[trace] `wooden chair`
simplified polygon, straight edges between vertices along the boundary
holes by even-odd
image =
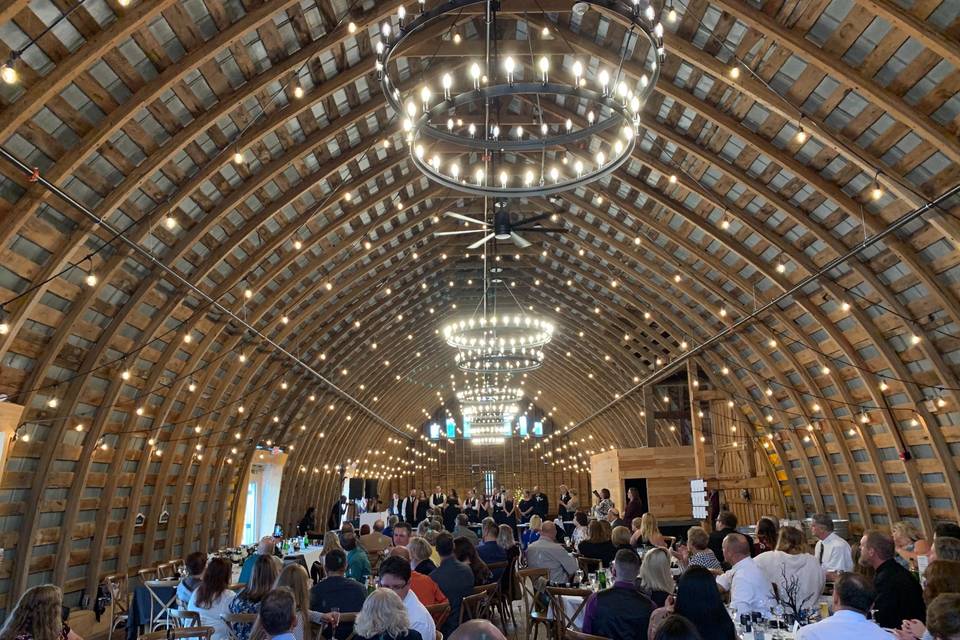
[[[588,634],[568,628],[564,630],[563,640],[609,640],[608,637]]]
[[[170,621],[169,614],[171,610],[175,610],[176,598],[175,592],[167,601],[159,595],[158,589],[170,588],[170,581],[160,580],[148,580],[143,583],[150,596],[150,615],[147,625],[149,631],[154,631],[160,628],[168,628],[172,626]]]
[[[156,569],[158,579],[170,579],[176,577],[176,564],[173,562],[166,562],[158,565]]]
[[[233,583],[228,586],[228,590],[233,591],[238,593],[246,587],[246,583]]]
[[[435,622],[436,626],[442,626],[451,613],[451,605],[447,602],[443,602],[426,606],[426,608]]]
[[[244,626],[252,627],[258,616],[254,613],[231,613],[229,614],[221,614],[220,617],[224,622],[231,640],[238,640],[243,632],[247,630],[249,636],[249,629],[243,629]]]
[[[550,597],[556,621],[556,637],[561,638],[564,630],[572,626],[585,607],[588,597],[593,593],[592,590],[586,589],[551,587],[547,587],[547,592]],[[568,616],[566,610],[563,599],[564,596],[579,597],[581,601],[572,615]]]
[[[181,609],[170,609],[168,612],[168,617],[172,624],[172,628],[179,628],[198,627],[202,626],[200,616],[198,612]]]
[[[138,640],[179,640],[186,639],[211,640],[214,632],[213,627],[207,626],[202,626],[177,629],[178,628],[170,628],[160,631],[155,631],[139,635]]]
[[[486,585],[474,586],[473,593],[463,599],[460,611],[460,616],[459,625],[467,620],[480,619],[490,619],[491,613],[497,598],[496,593],[498,589],[498,583],[494,582]]]
[[[546,585],[549,580],[549,571],[545,569],[522,569],[517,572],[521,589],[528,636],[534,640],[538,637],[539,625],[544,625],[548,638],[555,627],[555,618],[549,607],[545,609],[537,603],[537,582],[541,577]]]
[[[138,570],[138,575],[141,581],[141,582],[152,581],[160,580],[156,566],[151,568],[146,568]]]
[[[104,577],[104,585],[111,598],[110,607],[110,637],[120,624],[126,624],[128,620],[129,616],[130,594],[128,577],[124,574],[112,574]]]
[[[577,559],[579,569],[583,571],[585,576],[590,573],[598,572],[602,567],[602,560],[600,559],[580,556]]]

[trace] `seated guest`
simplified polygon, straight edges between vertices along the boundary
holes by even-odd
[[[427,576],[411,569],[410,585],[411,591],[415,594],[420,603],[427,607],[437,604],[448,603],[447,599],[434,581]],[[399,557],[403,559],[412,566],[411,556],[408,548],[400,547],[393,547],[389,553],[390,557]],[[433,615],[435,622],[440,620],[440,615]]]
[[[207,562],[207,554],[203,552],[197,551],[189,554],[185,560],[185,567],[188,575],[182,578],[176,589],[176,595],[180,608],[185,608],[189,600],[192,593],[201,582],[203,572]],[[250,556],[256,558],[260,556]]]
[[[424,638],[428,640],[436,637],[436,627],[433,619],[425,607],[411,589],[411,572],[409,560],[405,560],[401,557],[392,555],[382,561],[378,570],[380,587],[393,591],[401,600],[408,616],[410,629],[417,631]]]
[[[688,528],[686,545],[680,547],[676,555],[680,561],[681,567],[685,569],[689,566],[702,566],[718,574],[722,571],[721,564],[711,549],[708,548],[709,536],[704,528],[697,526]]]
[[[232,569],[229,561],[221,557],[213,557],[207,564],[200,584],[193,592],[188,602],[187,609],[200,614],[200,625],[214,627],[213,640],[225,640],[230,636],[221,615],[230,613],[229,605],[237,595],[228,589]],[[270,562],[269,558],[265,559]]]
[[[324,534],[322,545],[322,550],[324,554],[328,553],[333,550],[343,550],[338,532],[334,531],[329,531]]]
[[[330,615],[310,610],[309,576],[306,569],[298,563],[290,563],[283,567],[274,587],[285,587],[290,589],[294,596],[297,619],[297,623],[292,630],[295,640],[303,640],[310,635],[311,623],[329,623],[332,619]],[[255,628],[252,637],[257,637]]]
[[[730,603],[738,615],[751,614],[757,611],[769,617],[770,583],[750,555],[751,549],[750,541],[743,534],[733,533],[726,536],[723,541],[723,550],[724,556],[732,567],[716,579],[718,586],[724,591],[730,593]]]
[[[13,609],[9,610],[0,632],[0,637],[4,640],[81,640],[80,636],[70,629],[63,618],[63,596],[60,587],[50,584],[45,584],[32,587],[23,592]]]
[[[464,622],[450,637],[449,640],[507,640],[506,636],[491,622],[485,619],[475,619]]]
[[[940,595],[931,602],[927,612],[928,632],[933,640],[960,640],[960,594],[956,593]]]
[[[393,527],[392,537],[394,546],[401,546],[405,547],[408,544],[411,537],[412,527],[408,523],[400,521]]]
[[[364,549],[358,545],[356,535],[351,532],[344,535],[343,544],[343,548],[346,553],[347,562],[346,577],[353,579],[361,583],[365,583],[367,578],[371,573],[371,568],[369,557]]]
[[[537,515],[533,515],[529,521],[529,525],[525,530],[521,532],[520,540],[521,548],[526,549],[530,543],[534,542],[539,539],[543,520]]]
[[[410,540],[407,546],[409,552],[412,570],[424,575],[429,575],[436,569],[436,565],[431,557],[433,553],[433,548],[425,538],[419,537],[415,537]]]
[[[499,546],[497,542],[499,534],[499,528],[494,519],[488,517],[483,520],[482,525],[482,541],[477,547],[477,551],[480,558],[487,563],[492,563],[503,562],[507,560],[506,550]],[[494,576],[499,578],[499,572]]]
[[[663,607],[668,597],[674,593],[675,585],[671,571],[669,554],[666,549],[654,548],[644,554],[639,571],[639,589],[658,607]],[[628,548],[632,553],[636,553],[632,548]]]
[[[653,603],[636,589],[635,584],[640,566],[639,556],[631,549],[621,549],[616,555],[611,570],[614,582],[611,587],[592,594],[587,599],[584,608],[582,629],[584,633],[597,635],[614,640],[645,640],[651,614],[654,608]]]
[[[736,533],[736,529],[738,522],[736,515],[728,511],[722,511],[718,516],[715,525],[715,530],[709,534],[709,542],[708,547],[715,555],[725,569],[731,563],[723,557],[722,543],[726,536],[732,533]]]
[[[271,536],[264,536],[259,542],[255,553],[246,558],[242,566],[238,582],[245,584],[249,581],[253,568],[254,563],[259,555],[265,555],[270,556],[274,554],[276,543],[275,539]]]
[[[624,526],[614,527],[611,533],[611,542],[616,550],[627,549],[636,553],[636,551],[630,543],[631,534],[629,529]]]
[[[452,533],[454,537],[465,537],[474,545],[478,544],[479,540],[475,532],[468,526],[469,523],[468,516],[463,513],[456,516],[456,524]]]
[[[815,546],[814,555],[826,574],[826,580],[833,580],[839,573],[852,571],[854,567],[850,545],[842,538],[834,532],[833,520],[826,514],[819,513],[812,516],[811,531],[818,540]]]
[[[344,576],[347,565],[347,556],[342,550],[337,549],[326,554],[324,558],[324,566],[326,578],[314,584],[310,591],[309,602],[310,610],[327,613],[334,609],[338,609],[341,613],[353,613],[359,611],[366,597],[366,588],[358,582]],[[339,626],[336,631],[336,638],[342,640],[350,635],[352,631],[352,625],[344,624]]]
[[[667,547],[667,542],[659,530],[657,519],[652,513],[644,513],[641,519],[639,528],[635,531],[631,537],[631,544],[636,547],[640,548],[659,547]]]
[[[376,554],[381,553],[386,549],[392,545],[392,539],[383,533],[385,526],[383,520],[378,519],[374,523],[372,532],[361,535],[358,541],[361,547],[369,553]]]
[[[855,573],[842,573],[835,583],[833,593],[833,614],[821,621],[798,629],[796,633],[796,640],[890,640],[891,636],[875,622],[867,619],[867,615],[875,598],[875,594],[868,579]]]
[[[437,535],[436,548],[441,560],[439,565],[430,576],[437,584],[449,601],[451,608],[451,613],[441,629],[445,636],[452,632],[459,622],[460,610],[463,598],[473,593],[474,579],[474,574],[470,567],[456,559],[454,555],[454,540],[451,534],[445,532]]]
[[[403,602],[397,593],[390,589],[380,588],[371,593],[364,603],[362,609],[358,614],[354,626],[356,640],[422,640],[422,634],[411,627],[411,623]]]
[[[891,629],[900,627],[903,620],[925,620],[925,609],[920,584],[907,569],[896,562],[893,539],[876,530],[865,532],[860,544],[861,550],[860,563],[872,567],[875,571],[874,585],[875,595],[873,620],[882,627]]]
[[[611,529],[620,526],[624,526],[624,522],[621,518],[619,512],[616,508],[610,508],[607,513],[606,520],[610,525]]]
[[[556,525],[549,521],[542,524],[540,538],[527,548],[527,564],[529,568],[547,569],[549,573],[549,581],[556,585],[567,585],[578,569],[578,563],[562,546],[556,542]]]
[[[511,577],[516,567],[516,562],[521,554],[521,549],[514,537],[513,529],[510,525],[502,524],[498,527],[497,545],[503,550],[508,567],[507,571],[502,571],[499,576],[495,573],[495,578],[504,583],[511,581]],[[515,585],[511,584],[502,584],[501,588],[504,593],[512,593]]]
[[[616,551],[609,537],[604,537],[604,529],[600,521],[594,520],[588,524],[589,537],[580,543],[578,550],[582,557],[599,559],[604,567],[608,567],[614,558]]]
[[[266,636],[272,639],[283,640],[293,640],[294,636],[291,632],[297,623],[295,599],[292,592],[287,588],[276,588],[267,593],[262,600],[259,615],[257,621]]]
[[[788,526],[781,529],[776,549],[759,554],[754,560],[765,576],[768,584],[776,584],[780,594],[787,594],[787,582],[797,581],[798,592],[796,600],[806,609],[815,609],[825,584],[825,574],[812,554],[806,553],[803,533],[797,528]],[[775,594],[771,591],[768,598],[773,598]]]
[[[896,547],[897,556],[902,560],[901,564],[909,567],[908,563],[911,559],[915,561],[917,556],[922,555],[928,555],[930,547],[923,535],[916,525],[909,521],[901,521],[894,523],[891,527],[891,534]]]
[[[392,540],[394,527],[396,526],[400,519],[398,515],[390,515],[387,521],[387,525],[382,532],[385,537],[391,538],[391,545],[393,544]]]
[[[660,625],[655,636],[649,640],[703,640],[693,623],[684,617],[679,615],[674,614],[666,618]]]
[[[960,562],[941,560],[929,563],[924,573],[923,599],[927,606],[941,594],[948,593],[960,593]],[[923,621],[914,619],[903,621],[899,630],[895,629],[894,633],[899,640],[931,640]],[[927,618],[929,619],[930,614],[928,609]]]
[[[583,511],[578,510],[574,514],[575,527],[571,536],[573,545],[575,549],[578,548],[580,543],[589,536],[588,528],[589,520],[587,514]]]
[[[931,563],[937,560],[943,560],[960,561],[960,539],[944,536],[935,539],[928,554],[928,559]]]
[[[935,526],[934,533],[934,540],[941,537],[950,537],[960,539],[960,525],[950,522],[942,522]]]
[[[772,517],[764,516],[758,520],[756,527],[756,540],[754,544],[754,557],[765,552],[775,550],[779,539],[778,524]]]
[[[704,567],[694,565],[690,567],[682,574],[678,584],[676,596],[673,602],[668,599],[666,606],[658,609],[652,614],[648,635],[649,639],[655,637],[661,623],[672,614],[681,615],[690,621],[704,640],[736,640],[737,636],[733,622],[724,604],[716,585],[715,576]]]
[[[272,589],[280,571],[278,565],[271,556],[257,556],[257,560],[254,565],[250,580],[229,604],[229,612],[235,614],[258,613],[263,599]],[[252,627],[252,623],[236,624],[233,627],[237,640],[248,640]]]
[[[480,557],[477,551],[477,547],[464,537],[458,537],[454,539],[454,556],[458,561],[467,565],[472,571],[474,578],[474,586],[487,585],[493,581],[493,574],[487,565]]]

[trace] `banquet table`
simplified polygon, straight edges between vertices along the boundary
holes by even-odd
[[[298,557],[303,557],[308,571],[309,571],[315,561],[320,561],[322,554],[323,545],[312,545],[284,556],[284,562],[292,560]]]

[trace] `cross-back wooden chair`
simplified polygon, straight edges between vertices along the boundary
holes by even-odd
[[[148,580],[143,583],[150,596],[150,615],[147,625],[149,631],[154,631],[160,628],[168,628],[172,626],[169,616],[170,610],[175,610],[176,600],[176,594],[174,590],[170,597],[166,598],[160,595],[160,589],[169,589],[171,586],[170,581],[158,580]]]
[[[146,633],[139,636],[138,640],[184,640],[188,639],[203,640],[211,640],[214,632],[213,627],[207,626],[199,626],[201,627],[172,628]]]
[[[123,574],[112,574],[104,577],[104,585],[111,598],[110,607],[110,637],[120,624],[126,624],[129,617],[130,594],[129,587],[129,581],[127,575]]]
[[[176,577],[176,564],[173,562],[166,562],[158,565],[156,569],[158,579],[170,579]]]
[[[442,626],[451,613],[451,606],[448,602],[444,602],[425,606],[434,621],[437,627]]]
[[[556,637],[561,638],[564,630],[573,626],[576,620],[584,609],[588,598],[593,592],[588,589],[569,588],[557,587],[547,587],[547,592],[550,597],[556,623]],[[563,598],[564,596],[581,598],[579,603],[572,615],[567,615],[565,604]]]
[[[539,594],[537,589],[538,581],[542,580],[542,584],[547,584],[549,580],[549,571],[545,569],[522,569],[517,572],[519,580],[522,596],[528,636],[534,640],[536,639],[540,625],[544,626],[547,636],[552,635],[552,631],[555,627],[555,620],[552,612],[548,606],[544,606],[536,600]]]
[[[583,571],[585,576],[586,575],[592,572],[599,572],[602,567],[602,560],[600,559],[580,556],[577,559],[579,569]]]
[[[574,630],[569,628],[564,630],[563,640],[609,640],[608,637],[589,634]]]
[[[224,622],[231,640],[239,640],[241,637],[248,636],[251,629],[257,618],[257,613],[231,613],[219,615]]]
[[[151,581],[155,581],[160,579],[156,567],[152,567],[150,568],[145,568],[138,570],[138,576],[142,582]]]
[[[200,615],[198,612],[181,609],[171,609],[167,612],[173,628],[201,627],[201,622]]]

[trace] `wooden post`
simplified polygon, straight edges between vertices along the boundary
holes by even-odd
[[[703,439],[702,421],[699,411],[699,403],[697,399],[698,387],[694,385],[694,381],[698,379],[698,366],[691,360],[687,360],[688,393],[690,408],[690,416],[692,428],[692,443],[694,455],[696,478],[705,479],[707,475],[705,452]]]
[[[652,410],[652,404],[650,400],[651,389],[649,385],[642,388],[642,403],[644,415],[644,424],[646,432],[646,446],[651,447],[657,446],[657,441],[655,423]]]

